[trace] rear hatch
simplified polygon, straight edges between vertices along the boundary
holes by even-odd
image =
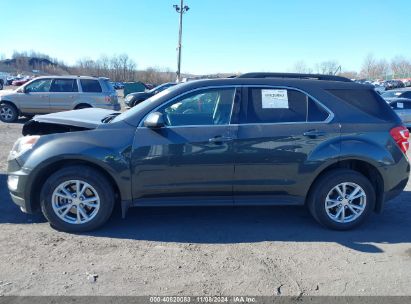
[[[108,78],[101,78],[101,79],[104,86],[103,92],[104,91],[106,95],[106,99],[105,101],[114,105],[114,104],[118,104],[118,97],[117,93],[112,84]]]

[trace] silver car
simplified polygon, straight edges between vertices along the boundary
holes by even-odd
[[[13,122],[20,116],[32,116],[38,114],[43,114],[69,110],[87,108],[92,107],[108,109],[118,111],[121,109],[116,92],[110,83],[108,78],[102,78],[79,76],[54,76],[50,77],[38,77],[20,87],[15,90],[3,91],[0,92],[0,120],[4,122]]]
[[[396,113],[401,119],[403,123],[407,128],[411,128],[411,99],[405,98],[395,98],[390,101],[390,105]]]

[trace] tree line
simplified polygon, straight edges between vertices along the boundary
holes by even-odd
[[[396,56],[389,61],[385,59],[377,59],[374,55],[370,54],[365,57],[359,72],[343,70],[341,66],[337,60],[330,60],[321,62],[316,64],[312,67],[308,66],[304,61],[297,61],[292,69],[293,72],[300,73],[334,74],[344,76],[353,79],[369,79],[374,80],[391,79],[395,78],[399,79],[404,78],[411,78],[411,60],[402,56]]]
[[[0,71],[12,73],[29,73],[34,70],[38,70],[45,74],[64,75],[79,75],[105,77],[109,78],[113,81],[118,82],[140,81],[145,83],[158,84],[175,81],[176,77],[175,73],[168,69],[152,67],[147,68],[143,70],[138,70],[136,62],[126,54],[115,55],[111,56],[103,55],[96,59],[86,58],[79,59],[74,65],[68,65],[61,61],[46,54],[33,51],[26,51],[20,52],[14,51],[11,57],[12,63],[6,64],[5,56],[0,54]],[[351,71],[343,70],[340,64],[337,60],[328,60],[317,63],[312,66],[307,65],[303,60],[297,61],[290,70],[297,73],[337,74],[353,79],[381,79],[404,78],[411,78],[411,60],[402,56],[396,56],[389,61],[385,59],[379,59],[370,54],[364,58],[360,71]]]
[[[10,59],[6,60],[4,55],[0,55],[1,64],[0,65],[0,70],[4,72],[15,73],[33,73],[33,69],[45,74],[62,75],[80,75],[87,76],[106,77],[115,82],[125,82],[140,81],[145,83],[158,84],[175,81],[176,75],[168,69],[154,67],[150,67],[143,70],[137,70],[137,64],[126,54],[115,55],[111,56],[103,55],[96,59],[92,59],[87,57],[78,60],[72,65],[68,65],[58,59],[39,52],[31,51],[24,51],[20,52],[14,51]]]

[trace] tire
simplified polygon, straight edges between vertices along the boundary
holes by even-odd
[[[4,122],[9,123],[15,122],[18,118],[19,114],[18,109],[12,104],[8,103],[4,103],[0,105],[0,120]]]
[[[1,80],[0,82],[0,90],[3,90],[4,86],[3,82]]]
[[[317,222],[331,229],[338,230],[349,230],[363,223],[374,209],[376,200],[375,189],[367,178],[359,172],[347,169],[337,169],[326,173],[317,180],[313,185],[308,198],[307,204],[311,214]],[[345,185],[346,191],[346,199],[341,199],[345,191],[342,191]],[[350,200],[350,194],[361,197]],[[340,193],[335,187],[339,184]],[[355,190],[359,194],[353,194]]]
[[[40,198],[41,208],[44,215],[50,223],[51,226],[57,230],[67,232],[82,232],[94,230],[102,226],[108,220],[112,213],[115,200],[115,196],[113,187],[106,177],[96,170],[86,166],[71,166],[59,170],[50,176],[43,185]],[[84,193],[81,197],[67,196],[67,194],[79,194],[80,191],[75,187],[77,180],[80,184],[80,188],[86,187]],[[57,190],[63,188],[67,191]],[[76,222],[80,216],[80,222]],[[89,216],[89,220],[84,215]],[[65,208],[66,205],[71,206]]]

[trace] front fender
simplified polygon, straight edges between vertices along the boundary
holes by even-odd
[[[131,178],[130,163],[131,145],[134,131],[131,129],[122,130],[122,134],[119,137],[118,130],[105,130],[102,133],[97,130],[85,131],[47,135],[40,138],[39,142],[42,141],[24,161],[23,170],[29,172],[27,186],[25,190],[25,195],[26,199],[30,198],[33,191],[38,191],[41,189],[32,189],[32,185],[36,185],[35,181],[42,177],[46,169],[54,164],[63,162],[79,161],[88,163],[99,168],[107,173],[115,182],[120,192],[122,200],[127,200],[131,199]]]

